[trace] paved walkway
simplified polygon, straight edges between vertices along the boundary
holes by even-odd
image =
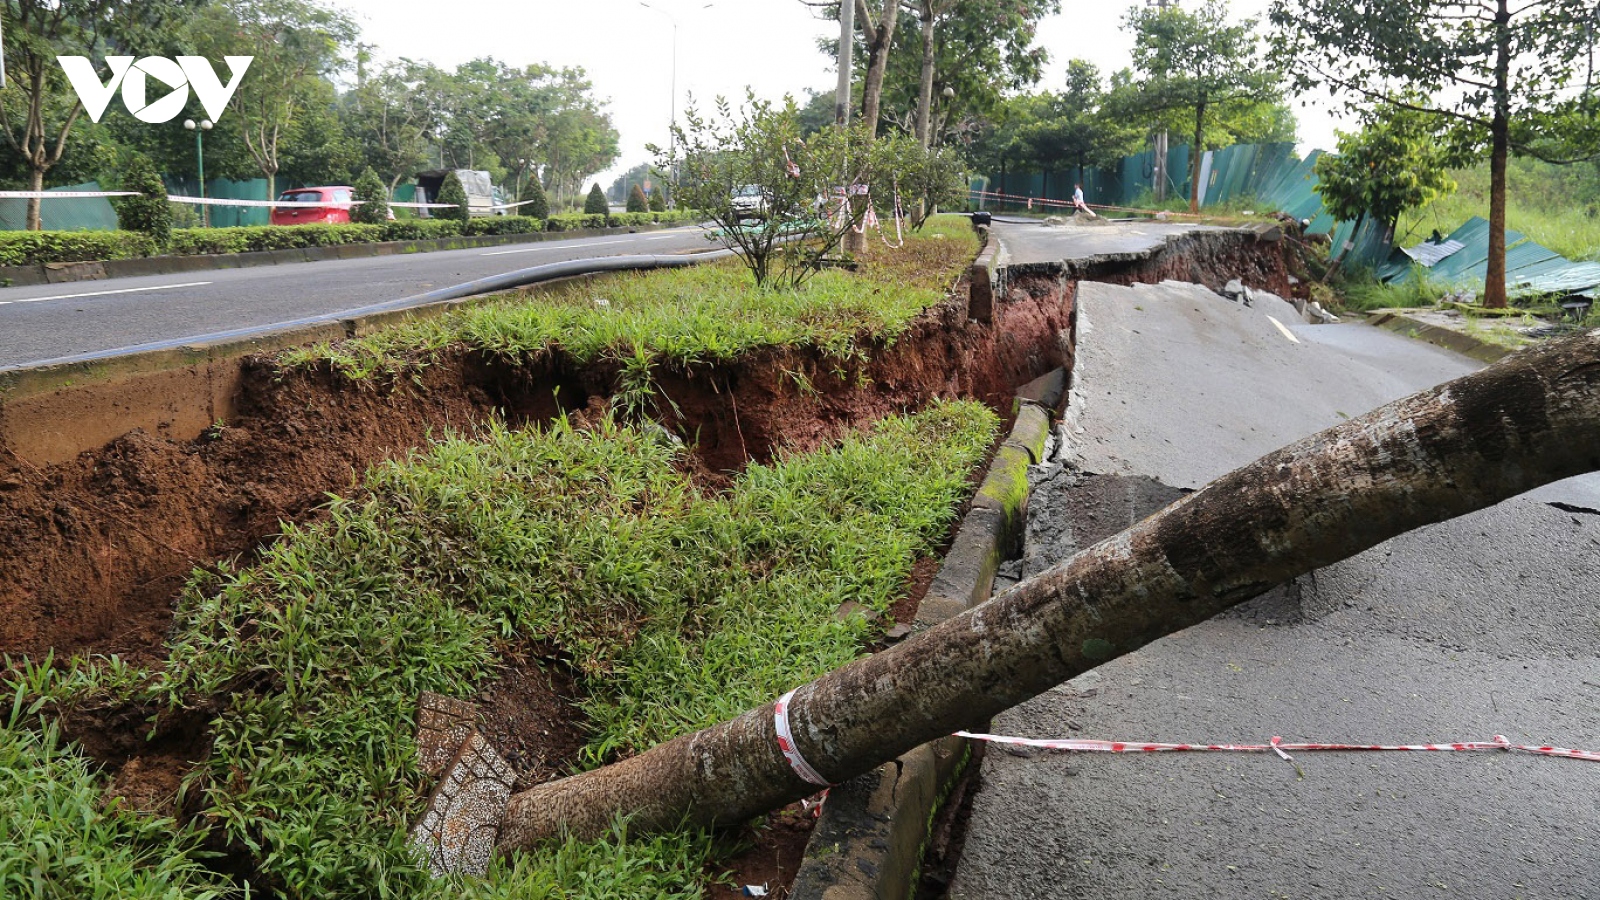
[[[1600,477],[1558,484],[1470,516],[1414,532],[1090,672],[997,718],[994,731],[1021,736],[1258,743],[1270,738],[1364,743],[1492,739],[1600,748]],[[1072,756],[991,749],[983,764],[964,856],[950,893],[952,898],[1441,897],[1600,898],[1599,763],[1500,754],[1301,754],[1297,767],[1269,755]],[[1065,435],[1078,468],[1059,465],[1043,473],[1030,524],[1029,570],[1115,532],[1187,490],[1279,446],[1386,401],[1475,369],[1478,363],[1365,325],[1306,326],[1277,300],[1245,308],[1193,285],[1080,286],[1079,379],[1083,431]],[[1300,339],[1291,343],[1269,314]]]

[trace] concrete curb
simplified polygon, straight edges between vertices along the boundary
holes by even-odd
[[[1458,331],[1430,324],[1393,311],[1379,311],[1369,314],[1368,324],[1388,330],[1451,350],[1486,363],[1494,363],[1514,353],[1514,349],[1495,344]]]
[[[997,235],[991,230],[984,229],[984,245],[969,271],[969,317],[985,324],[992,324],[996,297],[1005,295],[1006,251]]]
[[[342,259],[376,258],[385,256],[545,242],[670,229],[693,223],[675,223],[521,234],[464,236],[435,239],[337,245],[333,246],[239,253],[186,256],[161,256],[137,259],[0,267],[0,286],[33,286],[128,277],[190,273]]]
[[[949,736],[921,746],[876,769],[830,790],[789,896],[793,900],[904,900],[913,894],[930,823],[971,756],[965,740]],[[1054,412],[1054,403],[1040,403],[1032,394],[1059,402],[1067,382],[1066,371],[1058,370],[1021,389],[1017,419],[990,466],[940,568],[920,606],[914,627],[921,631],[989,599],[998,565],[1016,549],[1026,517],[1028,467],[1044,458]]]

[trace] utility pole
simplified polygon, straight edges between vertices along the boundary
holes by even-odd
[[[853,65],[854,0],[840,0],[840,30],[835,119],[838,126],[843,127],[849,124],[851,100],[851,88]]]

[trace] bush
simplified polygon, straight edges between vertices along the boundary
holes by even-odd
[[[584,229],[595,229],[609,227],[609,217],[604,215],[573,213],[552,216],[548,218],[546,227],[548,231],[574,231]]]
[[[649,202],[641,186],[636,182],[629,193],[626,204],[626,212],[631,213],[649,213]]]
[[[351,220],[359,224],[382,225],[389,221],[389,193],[381,179],[369,165],[354,184],[354,200],[359,201],[351,210]]]
[[[150,236],[159,252],[169,244],[172,228],[172,212],[164,182],[148,158],[141,153],[133,153],[127,165],[122,182],[122,190],[141,192],[139,196],[120,197],[113,200],[120,226],[125,230],[139,232]]]
[[[649,210],[653,212],[664,212],[667,208],[667,204],[665,195],[661,186],[658,182],[652,189],[649,199]]]
[[[210,229],[185,229],[174,231],[171,252],[176,255],[189,255],[250,252],[330,246],[359,243],[377,242],[383,238],[383,226],[357,224],[318,225],[260,226]]]
[[[64,262],[82,262],[138,258],[154,256],[160,251],[151,235],[140,232],[122,230],[118,231],[76,231],[0,232],[0,266],[29,265]]]
[[[435,211],[438,218],[466,223],[470,218],[467,195],[459,178],[452,170],[446,177],[435,202],[443,204],[451,204],[453,208],[443,209]]]
[[[522,192],[518,201],[526,204],[518,207],[517,211],[519,216],[536,219],[546,219],[549,215],[549,204],[544,190],[537,176],[530,177]]]
[[[542,219],[526,216],[507,216],[471,219],[465,226],[464,233],[468,235],[495,235],[537,233],[545,230],[545,223]]]
[[[463,223],[454,220],[438,219],[406,219],[386,222],[382,226],[382,240],[387,241],[440,239],[457,236],[463,234]]]
[[[584,203],[584,213],[604,215],[609,212],[609,204],[599,184],[595,183],[591,188]]]

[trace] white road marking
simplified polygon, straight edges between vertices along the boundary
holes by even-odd
[[[176,289],[209,285],[213,282],[206,281],[198,282],[114,290],[80,293],[74,294],[0,301],[0,305],[15,303],[29,303],[103,296]]]
[[[1297,344],[1301,342],[1288,328],[1276,319],[1270,315],[1266,317],[1292,342]]]
[[[574,248],[629,242],[632,238],[572,243],[564,243],[554,246],[538,246],[509,250],[487,252],[480,254],[486,256],[494,256],[546,251],[551,251]]]

